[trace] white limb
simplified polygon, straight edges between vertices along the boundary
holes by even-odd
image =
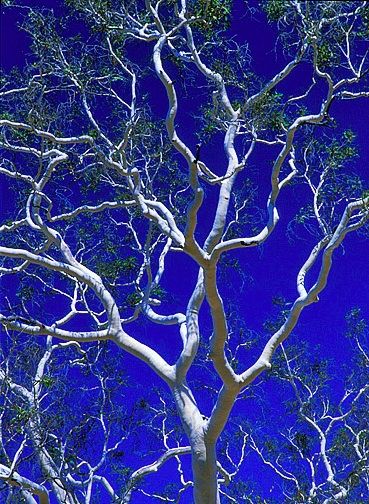
[[[203,270],[200,269],[198,276],[196,285],[193,291],[187,306],[186,315],[186,324],[181,324],[181,333],[183,344],[183,348],[179,356],[175,365],[177,383],[180,383],[185,380],[188,372],[196,356],[200,340],[200,334],[198,317],[201,306],[204,299]]]
[[[177,97],[174,85],[167,73],[165,71],[163,67],[161,54],[167,39],[167,35],[162,35],[159,39],[154,48],[153,55],[153,59],[156,73],[166,89],[169,105],[166,120],[167,131],[170,140],[178,151],[187,161],[188,165],[192,164],[194,157],[190,150],[179,137],[175,128],[175,118],[177,113],[178,105]]]
[[[15,259],[22,259],[75,279],[91,287],[104,306],[109,321],[107,330],[80,332],[63,330],[53,326],[48,326],[39,322],[31,323],[22,322],[13,317],[0,316],[0,322],[7,327],[21,330],[29,334],[40,335],[51,335],[65,340],[84,341],[95,341],[107,339],[111,339],[122,348],[135,355],[145,362],[157,372],[167,382],[173,381],[173,368],[156,352],[148,346],[141,343],[123,331],[118,308],[114,300],[97,275],[93,274],[86,267],[81,268],[40,256],[25,250],[4,247],[0,247],[0,255]]]
[[[28,124],[22,122],[12,121],[5,119],[0,119],[0,126],[7,126],[11,128],[24,130],[29,132],[53,143],[64,145],[83,143],[87,143],[93,145],[94,141],[92,137],[88,135],[84,135],[68,137],[62,137],[56,136],[49,132],[35,128]]]
[[[310,255],[304,264],[301,268],[297,276],[297,289],[299,296],[307,297],[307,291],[305,287],[305,277],[314,264],[319,254],[324,248],[327,244],[330,238],[327,236],[320,241],[313,249]]]
[[[225,386],[232,388],[237,387],[236,374],[229,363],[225,353],[225,344],[228,338],[228,331],[227,322],[224,309],[223,302],[218,291],[216,280],[216,268],[210,268],[205,271],[205,287],[206,297],[210,307],[213,326],[213,333],[210,342],[210,351],[209,356],[213,363],[216,370]]]
[[[327,283],[332,264],[332,257],[335,250],[340,246],[346,235],[362,226],[369,218],[369,212],[368,208],[369,200],[369,196],[352,202],[348,204],[342,216],[339,224],[334,234],[327,240],[322,257],[320,269],[315,284],[308,290],[305,289],[306,295],[303,291],[301,282],[299,285],[302,293],[294,302],[285,321],[277,332],[272,335],[265,347],[256,363],[240,375],[240,382],[243,387],[252,382],[262,371],[271,367],[271,363],[272,357],[276,349],[290,334],[296,325],[301,313],[304,308],[317,300],[319,295],[324,289]],[[307,262],[306,268],[309,270],[318,257],[317,252],[319,249],[314,249]],[[350,224],[351,219],[355,219],[355,222]]]
[[[59,504],[79,504],[75,496],[69,492],[60,474],[56,469],[56,464],[44,445],[45,440],[40,429],[41,424],[40,413],[40,401],[41,381],[44,374],[46,364],[50,359],[53,350],[58,347],[51,347],[51,337],[47,342],[47,348],[39,362],[34,380],[33,386],[30,390],[24,386],[17,383],[0,367],[0,382],[6,383],[10,390],[20,398],[26,402],[32,413],[24,427],[27,432],[37,454],[38,459],[43,472],[49,479],[55,495]],[[8,479],[11,483],[17,460],[17,455],[9,469]],[[23,443],[18,450],[19,454],[23,449]],[[33,491],[26,487],[25,490]]]
[[[272,462],[265,457],[262,450],[258,446],[252,436],[250,436],[250,446],[259,456],[265,465],[269,467],[279,476],[283,479],[293,482],[298,491],[300,487],[297,477],[287,470],[280,465],[280,463]]]
[[[130,478],[132,482],[150,474],[155,473],[171,458],[191,453],[191,449],[190,445],[185,447],[180,447],[170,448],[162,455],[156,460],[152,463],[148,465],[142,467],[133,472]]]
[[[317,387],[313,390],[305,384],[303,378],[299,376],[299,367],[293,368],[292,360],[288,358],[282,345],[283,354],[287,365],[288,377],[284,378],[291,384],[299,405],[299,415],[317,435],[319,442],[319,450],[313,455],[309,457],[304,454],[291,435],[285,436],[298,453],[302,459],[308,462],[311,474],[311,487],[309,493],[310,497],[315,498],[318,491],[323,491],[327,485],[329,490],[334,496],[323,502],[333,502],[337,499],[347,496],[351,489],[350,479],[342,478],[336,461],[330,455],[331,448],[329,444],[329,437],[334,440],[333,428],[339,422],[353,435],[355,451],[358,457],[359,465],[353,465],[359,473],[366,471],[366,462],[367,456],[359,449],[360,441],[360,433],[357,434],[349,424],[350,417],[354,417],[355,406],[362,396],[367,393],[369,386],[365,385],[355,393],[351,390],[346,390],[337,407],[341,414],[333,416],[329,414],[330,403],[322,398],[323,412],[317,416],[316,412],[309,412],[309,407],[313,398],[318,398],[322,391]],[[316,483],[320,461],[322,461],[326,474],[325,478],[321,484]],[[350,398],[352,398],[350,407],[343,413],[343,405]],[[347,464],[346,470],[352,464]],[[296,385],[303,385],[302,389]]]
[[[167,39],[167,35],[162,35],[159,39],[154,48],[153,55],[153,59],[156,73],[163,84],[167,93],[168,103],[168,110],[166,120],[166,124],[168,136],[175,149],[183,156],[187,163],[189,171],[189,178],[190,184],[194,192],[194,198],[188,209],[187,216],[187,224],[185,234],[185,242],[187,251],[196,258],[199,263],[203,262],[204,255],[194,238],[197,221],[197,214],[203,200],[203,192],[197,180],[197,160],[188,147],[179,137],[176,130],[175,122],[178,106],[178,102],[175,88],[173,83],[169,76],[164,70],[162,62],[162,51]]]
[[[29,492],[39,498],[39,504],[50,504],[49,496],[47,491],[45,487],[34,482],[24,477],[2,464],[0,464],[0,480],[12,486],[19,487],[24,490]],[[30,504],[33,500],[29,500]],[[33,502],[37,502],[34,499]]]
[[[131,502],[133,492],[137,489],[140,481],[141,480],[149,475],[157,473],[162,466],[168,461],[174,458],[176,458],[184,455],[191,454],[191,449],[190,445],[185,447],[180,447],[170,448],[162,455],[156,460],[152,463],[141,467],[133,472],[129,479],[126,490],[123,497],[123,504],[130,504]],[[183,491],[193,482],[185,482],[182,486],[182,491]]]

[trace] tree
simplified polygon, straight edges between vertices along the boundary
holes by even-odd
[[[32,53],[24,70],[2,75],[1,147],[5,155],[0,167],[3,191],[13,196],[8,200],[2,225],[1,272],[7,292],[0,319],[6,333],[14,339],[15,356],[27,334],[39,338],[33,361],[25,369],[4,349],[5,366],[0,376],[6,395],[4,416],[16,427],[12,438],[20,447],[14,455],[2,447],[1,480],[20,488],[22,500],[48,502],[47,487],[36,483],[46,477],[57,503],[93,502],[95,483],[101,483],[113,502],[127,502],[144,475],[155,471],[168,460],[176,459],[182,484],[179,496],[192,485],[195,504],[220,503],[225,485],[243,462],[247,438],[255,452],[264,458],[256,436],[240,426],[241,455],[232,474],[219,465],[217,447],[236,401],[271,368],[274,354],[295,329],[303,310],[317,302],[330,277],[333,258],[349,234],[365,231],[369,216],[369,197],[366,184],[353,169],[360,153],[355,133],[338,122],[337,104],[367,103],[369,12],[366,2],[318,2],[273,0],[261,3],[269,22],[277,24],[278,73],[266,79],[254,73],[248,47],[229,35],[234,17],[263,15],[255,2],[233,6],[231,1],[133,1],[69,0],[64,8],[55,3],[59,16],[51,10],[22,5],[22,29],[29,35]],[[168,445],[166,425],[170,401],[161,397],[160,421],[165,451],[154,463],[137,470],[125,481],[125,495],[116,492],[101,472],[111,453],[117,453],[123,435],[117,427],[125,414],[112,418],[112,436],[103,419],[114,410],[108,380],[114,373],[102,349],[108,339],[113,349],[133,354],[167,384],[189,445]],[[280,206],[289,220],[286,231],[295,244],[293,259],[298,293],[283,309],[276,322],[266,327],[262,340],[253,340],[238,322],[242,318],[222,277],[238,286],[244,274],[242,262],[252,248],[268,244],[278,226]],[[44,391],[49,380],[75,364],[80,365],[99,386],[93,416],[102,429],[103,448],[98,462],[88,462],[84,447],[76,444],[69,454],[53,441],[53,430],[71,428],[67,421],[56,427],[41,417],[57,397]],[[323,449],[315,456],[332,471],[324,485],[313,485],[310,494],[298,486],[292,499],[315,503],[320,491],[330,503],[346,497],[367,472],[367,458],[357,426],[350,426],[361,457],[354,477],[336,476]],[[306,412],[317,395],[306,398],[295,383],[300,380],[305,394],[311,385],[296,373],[286,349],[284,353],[288,374],[302,418],[318,431],[319,423]],[[31,444],[39,464],[34,481],[18,472],[20,456]],[[193,383],[201,379],[203,389],[212,379],[213,407],[208,417],[202,412]],[[304,433],[291,431],[288,441],[308,462]],[[185,303],[177,303],[170,290],[181,283],[186,290],[193,274],[193,285]],[[185,480],[180,456],[191,453],[192,481]],[[294,189],[298,191],[300,204],[296,211],[284,203]],[[297,479],[273,462],[265,459],[283,479]],[[365,385],[356,390],[352,404],[368,398]],[[76,433],[87,420],[76,418]],[[207,323],[211,323],[211,337],[204,338]],[[170,337],[170,348],[157,340]],[[247,488],[238,492],[247,503]],[[66,365],[52,370],[60,358]],[[260,175],[256,177],[253,163],[259,165]]]

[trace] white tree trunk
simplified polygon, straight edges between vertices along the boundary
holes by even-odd
[[[192,464],[194,483],[194,500],[195,504],[220,504],[219,490],[217,480],[217,465],[216,448],[215,444],[206,443],[202,434],[192,447]]]
[[[194,398],[186,383],[185,382],[174,387],[173,392],[174,397],[179,415],[190,443],[191,449],[194,490],[194,504],[220,504],[219,490],[217,479],[217,468],[216,443],[212,440],[210,443],[206,438],[206,432],[207,422],[201,414]]]

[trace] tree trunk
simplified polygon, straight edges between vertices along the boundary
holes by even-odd
[[[220,504],[220,500],[217,479],[217,469],[216,442],[210,442],[206,440],[206,430],[207,422],[201,414],[198,408],[194,397],[186,382],[174,386],[173,393],[179,415],[190,443],[192,453],[192,464],[194,488],[194,504]]]
[[[217,478],[217,465],[216,448],[215,444],[206,444],[203,437],[196,442],[192,448],[192,464],[194,484],[194,504],[220,504],[220,499]]]

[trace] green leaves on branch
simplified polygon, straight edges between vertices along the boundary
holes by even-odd
[[[31,419],[35,412],[35,408],[30,408],[28,409],[21,406],[15,404],[12,409],[13,415],[9,423],[11,429],[14,429],[18,433],[22,433],[25,426],[30,419]]]
[[[317,46],[317,64],[319,69],[323,70],[332,65],[338,64],[339,58],[337,54],[335,54],[330,43],[325,41]]]
[[[362,310],[357,307],[350,309],[345,318],[347,323],[348,329],[347,327],[346,336],[349,338],[362,338],[368,331],[368,325],[367,321],[363,317]]]
[[[294,436],[294,442],[304,456],[308,456],[311,452],[312,446],[312,441],[311,436],[304,432],[296,432]]]
[[[54,384],[55,380],[52,376],[46,376],[46,375],[42,377],[40,381],[43,386],[47,388],[49,388]]]
[[[250,112],[251,112],[252,125],[258,129],[269,129],[275,131],[279,131],[284,127],[288,127],[288,119],[282,107],[283,101],[283,95],[284,94],[272,91],[264,94],[254,103]]]
[[[207,38],[212,36],[213,31],[229,29],[231,19],[230,15],[231,15],[233,0],[196,0],[191,2],[189,8],[191,15],[200,19],[193,24],[200,29]]]
[[[128,307],[133,308],[138,305],[141,301],[142,300],[142,296],[138,293],[137,292],[133,292],[126,297],[125,302],[125,303]]]
[[[135,257],[131,256],[124,259],[120,258],[99,262],[96,267],[96,270],[99,275],[109,280],[113,280],[119,277],[120,275],[138,271],[138,262]]]
[[[361,14],[361,25],[358,30],[358,35],[360,38],[368,40],[369,38],[369,5],[368,5],[362,9]]]
[[[284,0],[269,0],[265,2],[261,2],[261,6],[264,10],[267,16],[268,22],[275,22],[280,20],[286,14],[288,7],[288,1]]]
[[[329,166],[335,169],[341,168],[345,162],[353,159],[358,156],[358,151],[354,141],[356,137],[352,130],[345,130],[340,138],[334,138],[329,144],[325,146],[323,144],[322,149],[325,150],[328,155],[328,159],[327,159]]]
[[[369,190],[364,190],[362,194],[362,199],[366,200],[364,199],[369,198]],[[365,206],[367,208],[369,207],[369,203],[366,203]]]

